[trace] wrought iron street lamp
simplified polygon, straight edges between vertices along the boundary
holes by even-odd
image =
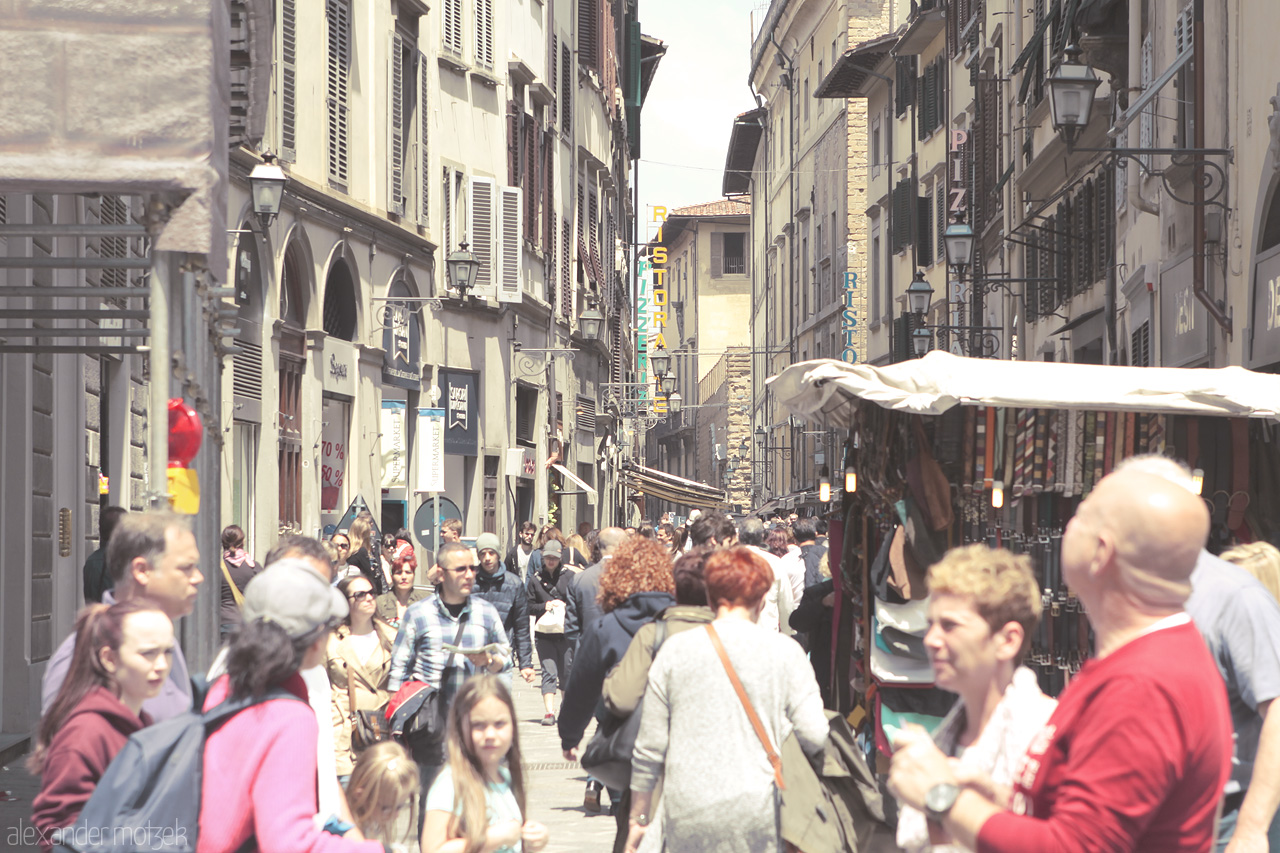
[[[829,467],[824,465],[821,471],[819,481],[819,500],[824,503],[830,503],[832,495],[832,488]]]
[[[283,193],[287,178],[281,167],[275,163],[275,156],[265,153],[262,163],[255,165],[249,176],[254,212],[260,223],[264,229],[270,226],[280,212]]]
[[[1091,67],[1080,62],[1081,51],[1078,46],[1071,44],[1064,51],[1064,59],[1059,65],[1054,75],[1047,81],[1049,90],[1053,127],[1060,133],[1070,149],[1088,123],[1097,89],[1101,82]]]
[[[668,408],[672,414],[679,414],[682,407],[682,399],[680,393],[673,391],[668,394],[667,399]]]
[[[972,226],[965,222],[963,216],[959,216],[944,230],[944,241],[947,264],[962,270],[968,267],[972,263],[975,241],[975,236]]]
[[[923,270],[917,270],[915,276],[907,289],[908,306],[912,313],[916,314],[919,320],[923,323],[923,318],[929,307],[934,290],[925,279]]]
[[[675,391],[677,380],[675,375],[669,368],[662,375],[659,383],[664,395],[670,396]]]
[[[589,340],[594,341],[599,340],[604,317],[598,309],[593,306],[590,307],[579,316],[579,326],[583,337]]]
[[[662,346],[650,353],[648,360],[652,369],[654,374],[661,377],[669,372],[671,361],[671,357],[668,351]]]
[[[464,241],[459,244],[459,250],[450,254],[446,262],[446,268],[449,285],[458,291],[461,296],[465,298],[474,285],[479,268],[481,264],[474,254],[468,251],[468,243]]]

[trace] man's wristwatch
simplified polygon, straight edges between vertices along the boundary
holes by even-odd
[[[934,820],[940,821],[946,816],[954,805],[961,790],[958,785],[944,782],[934,785],[926,794],[924,802],[926,812],[928,817]]]
[[[631,822],[640,827],[647,827],[650,823],[650,816],[641,813],[640,815],[631,817]]]

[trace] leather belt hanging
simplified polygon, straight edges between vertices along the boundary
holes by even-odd
[[[1096,443],[1097,413],[1093,411],[1086,411],[1084,415],[1083,448],[1083,477],[1079,494],[1086,496],[1092,489],[1094,482],[1094,471],[1096,451],[1097,447]]]

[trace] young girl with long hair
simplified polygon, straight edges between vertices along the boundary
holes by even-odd
[[[42,788],[33,802],[32,821],[42,834],[42,849],[51,848],[52,831],[73,824],[111,761],[124,745],[130,735],[152,722],[141,706],[159,693],[170,671],[174,643],[173,626],[168,616],[151,603],[134,599],[113,605],[97,604],[84,608],[77,617],[75,650],[67,676],[51,707],[40,722],[35,749],[27,763],[31,772],[42,775]]]
[[[513,700],[500,676],[485,673],[470,678],[459,690],[450,707],[447,720],[447,764],[432,785],[425,804],[425,820],[421,841],[422,853],[536,853],[546,846],[550,834],[543,824],[526,820],[526,793]]]
[[[388,845],[407,844],[417,826],[416,808],[419,794],[419,772],[416,764],[403,747],[393,741],[384,741],[371,746],[360,755],[348,783],[347,796],[353,820],[367,839],[380,841]],[[406,806],[409,811],[406,819],[400,819]]]

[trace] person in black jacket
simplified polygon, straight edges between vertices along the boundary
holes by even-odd
[[[495,606],[502,618],[507,635],[511,639],[517,667],[525,681],[531,683],[534,677],[529,625],[527,592],[524,586],[516,576],[507,571],[500,558],[500,546],[497,536],[491,533],[483,533],[475,540],[481,568],[477,573],[472,595],[486,600]]]
[[[790,615],[789,623],[792,630],[809,635],[810,658],[821,693],[825,708],[834,708],[834,698],[831,681],[831,648],[833,624],[833,611],[835,595],[833,578],[826,578],[805,589],[800,602]]]
[[[525,521],[520,526],[518,533],[518,542],[509,550],[504,562],[507,571],[522,581],[526,583],[528,574],[527,570],[530,558],[534,550],[533,543],[538,528],[530,521]]]
[[[570,580],[576,573],[562,564],[562,545],[558,540],[550,539],[543,545],[537,571],[531,561],[527,587],[529,614],[542,624],[535,623],[534,641],[542,671],[541,690],[545,708],[542,724],[546,726],[556,725],[555,694],[566,686],[573,659],[573,644],[564,634],[564,619],[569,593]],[[556,610],[560,611],[558,620],[553,617]]]
[[[602,576],[614,550],[628,536],[622,528],[610,527],[600,531],[595,542],[601,554],[599,561],[573,577],[570,583],[570,594],[566,619],[566,636],[576,643],[580,640],[583,627],[594,623],[604,614],[597,602]]]
[[[573,669],[567,686],[558,724],[565,760],[576,761],[576,750],[591,720],[601,705],[604,680],[612,668],[622,660],[637,630],[677,603],[670,549],[660,540],[630,537],[612,551],[612,557],[601,579],[599,603],[605,615],[585,627],[575,655]],[[628,814],[619,806],[619,838],[625,840]],[[614,801],[623,799],[620,791]]]

